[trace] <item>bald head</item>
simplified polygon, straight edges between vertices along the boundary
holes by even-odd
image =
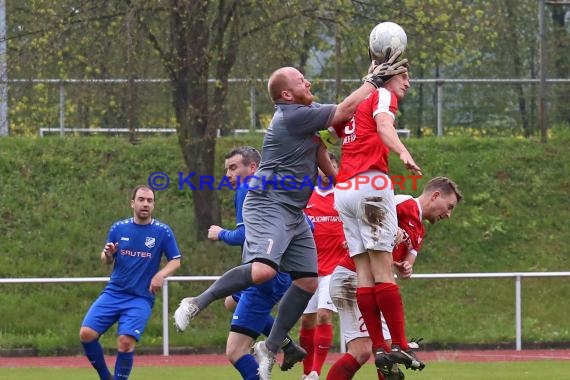
[[[270,77],[268,83],[268,91],[271,98],[274,102],[282,98],[282,91],[289,88],[289,80],[298,70],[292,67],[283,67],[273,72]]]
[[[273,102],[294,103],[308,106],[312,104],[313,100],[313,96],[311,92],[311,84],[303,75],[300,71],[293,67],[283,67],[272,73],[268,82],[268,91]]]

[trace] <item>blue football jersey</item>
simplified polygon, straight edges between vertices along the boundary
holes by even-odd
[[[104,291],[119,294],[124,293],[132,295],[154,298],[153,294],[148,290],[153,276],[159,271],[162,254],[166,257],[168,261],[182,257],[180,253],[174,234],[169,226],[155,219],[145,225],[135,224],[133,217],[114,223],[109,230],[107,242],[112,243],[118,243],[113,270],[109,282]]]

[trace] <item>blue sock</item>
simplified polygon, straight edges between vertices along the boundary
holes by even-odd
[[[117,352],[117,354],[114,375],[115,373],[115,380],[128,379],[129,376],[132,369],[133,365],[134,352]]]
[[[111,378],[111,374],[106,364],[104,356],[103,349],[98,339],[88,342],[81,342],[86,356],[94,368],[98,373],[101,380],[108,380]]]
[[[246,354],[240,358],[234,363],[234,367],[239,371],[241,375],[244,380],[260,380],[258,373],[258,364],[255,358],[250,354]]]
[[[265,320],[264,326],[262,332],[266,337],[268,337],[270,333],[274,323],[274,317],[270,314],[268,314]]]

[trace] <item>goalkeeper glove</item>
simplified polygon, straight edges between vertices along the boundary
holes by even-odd
[[[390,59],[386,62],[378,65],[376,61],[372,61],[369,71],[368,75],[362,78],[364,82],[370,83],[377,88],[381,87],[382,85],[394,76],[405,72],[408,70],[407,67],[408,59],[403,59],[395,63],[394,62],[401,54],[401,52],[395,52]]]
[[[339,140],[337,136],[329,131],[330,130],[322,130],[318,132],[318,133],[321,140],[324,144],[328,150],[329,150],[338,143]]]

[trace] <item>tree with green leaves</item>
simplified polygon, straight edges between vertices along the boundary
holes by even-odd
[[[179,144],[189,171],[196,174],[191,180],[195,187],[201,190],[193,192],[194,214],[199,238],[205,238],[208,226],[219,223],[220,213],[216,192],[198,183],[200,175],[211,175],[214,171],[215,144],[217,132],[225,122],[225,105],[227,101],[229,75],[235,64],[242,39],[263,33],[277,23],[312,12],[316,12],[319,8],[310,2],[291,2],[290,7],[283,12],[281,4],[269,4],[263,1],[252,1],[222,0],[215,2],[206,1],[172,0],[167,8],[168,12],[169,35],[162,34],[163,26],[147,23],[149,10],[147,3],[126,0],[130,8],[138,15],[139,25],[159,56],[171,81]],[[211,74],[215,79],[212,87],[208,80]]]
[[[191,181],[199,189],[198,176],[214,174],[214,150],[217,133],[243,127],[244,121],[250,118],[249,85],[257,91],[257,109],[260,126],[267,125],[273,107],[266,94],[265,81],[272,71],[282,66],[297,66],[312,80],[317,101],[331,102],[350,91],[355,83],[344,83],[343,79],[359,80],[368,65],[366,52],[370,30],[381,21],[394,21],[403,26],[409,36],[406,57],[410,59],[412,79],[446,77],[499,78],[532,76],[536,66],[536,0],[510,1],[388,0],[383,2],[344,0],[292,0],[285,2],[254,0],[128,0],[108,2],[69,0],[39,0],[28,2],[10,0],[7,4],[9,78],[41,78],[103,80],[113,78],[127,78],[123,83],[110,85],[97,83],[66,85],[35,83],[18,84],[10,87],[10,128],[12,134],[33,134],[38,126],[58,125],[60,115],[58,111],[59,88],[64,89],[66,125],[90,128],[94,126],[117,127],[128,126],[132,132],[139,126],[175,126],[187,173],[196,173]],[[516,113],[525,135],[532,135],[533,91],[521,86],[509,97],[500,92],[483,91],[473,86],[446,86],[448,112],[466,112],[475,108],[481,116],[472,123],[486,125],[490,114],[503,116],[505,109]],[[433,85],[413,84],[416,89],[402,106],[401,128],[409,125],[418,137],[433,124]],[[552,11],[550,28],[556,27],[552,54],[556,75],[564,77],[568,72],[566,6],[549,6]],[[216,192],[206,189],[192,192],[196,229],[202,239],[210,224],[219,224],[220,214]],[[167,78],[167,83],[144,84],[136,80],[146,78]],[[333,84],[319,82],[319,78],[336,78]],[[246,83],[231,83],[229,77],[245,79]],[[562,87],[557,94],[562,99],[564,95]],[[562,102],[557,113],[565,112]]]

